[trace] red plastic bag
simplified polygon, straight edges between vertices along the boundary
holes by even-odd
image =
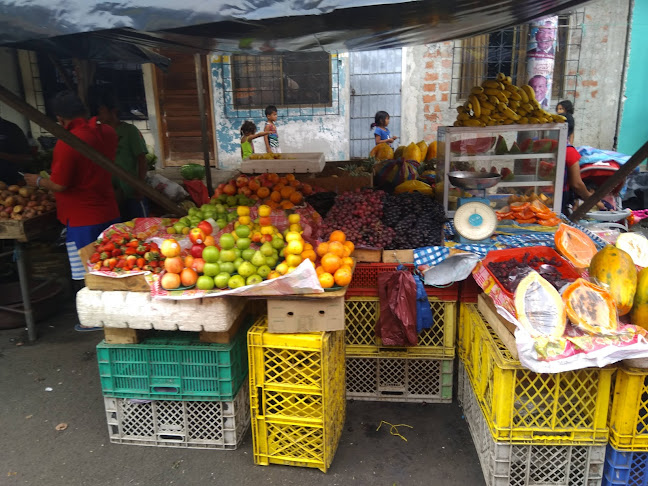
[[[416,308],[417,290],[414,278],[409,271],[397,271],[392,273],[379,273],[378,278],[378,289],[380,301],[380,316],[376,326],[376,335],[381,338],[383,345],[404,346],[416,345],[418,341]]]
[[[210,200],[207,188],[204,183],[200,180],[183,180],[183,184],[185,188],[189,193],[191,197],[195,204],[199,207],[204,204],[208,204]]]

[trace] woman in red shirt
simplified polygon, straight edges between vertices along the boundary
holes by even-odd
[[[77,251],[94,241],[104,229],[119,220],[119,211],[111,181],[111,174],[59,139],[54,149],[51,175],[49,179],[33,174],[24,174],[27,184],[53,191],[56,199],[58,219],[67,227],[67,248],[71,266],[73,280],[84,280],[84,268]],[[58,94],[51,102],[52,110],[63,127],[107,157],[114,161],[118,143],[118,137],[114,129],[108,125],[97,124],[96,118],[86,119],[86,108],[78,96],[72,92],[67,91]]]
[[[588,190],[581,177],[579,160],[581,156],[574,146],[567,145],[566,149],[565,172],[565,179],[563,191],[562,210],[563,214],[568,215],[569,206],[575,203],[576,196],[583,200],[588,198],[595,192]],[[606,209],[600,201],[597,205],[598,209]]]

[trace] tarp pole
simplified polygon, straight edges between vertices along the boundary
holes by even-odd
[[[576,222],[583,218],[589,210],[597,204],[600,200],[611,192],[629,176],[635,168],[639,166],[648,156],[648,140],[643,146],[639,148],[635,154],[603,183],[599,188],[574,211],[570,217],[571,221]]]
[[[207,123],[205,101],[205,96],[203,82],[203,78],[202,55],[197,53],[194,56],[198,97],[198,103],[200,115],[201,127],[201,139],[202,147],[205,169],[206,183],[209,196],[211,197],[214,193],[212,183],[210,161],[209,146],[207,136]]]
[[[185,216],[187,212],[164,195],[114,163],[108,158],[30,105],[0,84],[0,101],[6,104],[59,139],[101,167],[128,184],[170,213],[179,216]]]

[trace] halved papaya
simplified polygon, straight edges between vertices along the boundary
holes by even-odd
[[[581,269],[588,268],[592,259],[597,252],[597,249],[593,241],[583,232],[567,224],[560,224],[554,238],[556,247],[559,253],[570,261],[576,268]]]
[[[617,306],[614,299],[606,290],[584,279],[579,278],[568,286],[564,291],[562,296],[568,316],[572,324],[591,334],[604,334],[616,331],[618,326]]]
[[[515,307],[518,321],[534,336],[541,335],[549,337],[559,338],[564,334],[566,323],[566,313],[565,306],[558,291],[538,273],[534,271],[525,276],[519,284],[514,294]]]

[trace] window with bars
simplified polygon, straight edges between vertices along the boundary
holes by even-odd
[[[331,66],[330,54],[323,52],[315,53],[290,53],[278,55],[249,56],[243,55],[233,55],[231,61],[232,85],[234,109],[264,108],[268,105],[284,107],[307,105],[324,107],[332,106],[333,100]]]
[[[519,85],[525,84],[528,80],[526,69],[526,59],[528,32],[528,25],[522,25],[516,27],[456,41],[453,51],[452,84],[452,103],[464,102],[473,86],[480,85],[484,79],[493,78],[500,72],[512,77],[514,84]],[[582,37],[582,28],[584,11],[579,11],[559,16],[552,89],[552,99],[557,101],[563,99],[574,99],[575,95]]]
[[[90,93],[97,89],[104,90],[108,89],[115,93],[119,117],[123,120],[148,120],[148,114],[141,64],[128,63],[98,62],[94,66],[94,71],[89,89]],[[47,114],[51,116],[49,105],[47,101],[54,97],[59,91],[67,90],[68,86],[61,71],[54,64],[48,56],[40,53],[37,55],[40,80]],[[74,61],[67,59],[60,59],[60,66],[76,91],[77,83]]]

